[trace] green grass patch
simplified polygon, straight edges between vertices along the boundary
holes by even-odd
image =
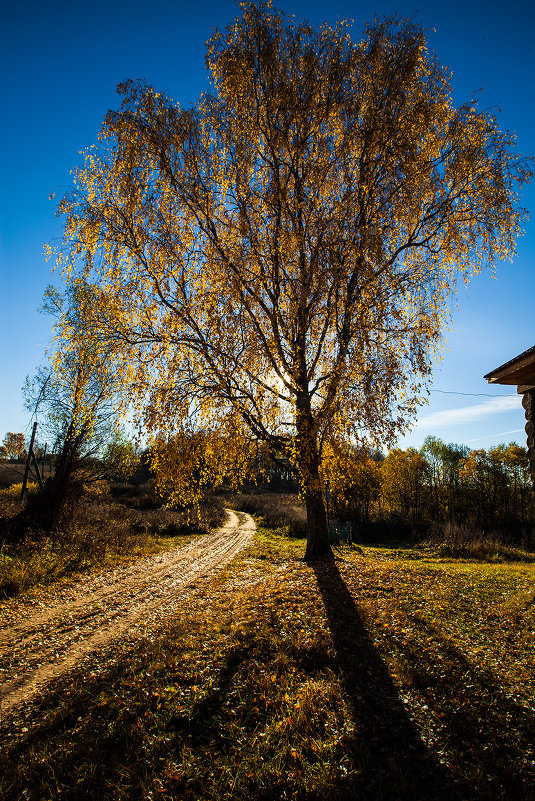
[[[533,799],[535,786],[534,565],[520,562],[499,564],[420,558],[379,548],[341,548],[336,563],[303,564],[304,542],[285,536],[285,531],[260,529],[253,544],[212,578],[198,581],[178,612],[151,636],[129,642],[103,659],[97,655],[48,689],[3,729],[0,753],[0,797],[7,799],[210,799],[371,799],[376,800]]]

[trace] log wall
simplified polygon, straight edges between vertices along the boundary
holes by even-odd
[[[523,393],[522,400],[522,404],[525,412],[526,422],[525,429],[527,437],[528,458],[530,467],[531,476],[534,492],[534,503],[535,501],[535,389],[531,389]]]

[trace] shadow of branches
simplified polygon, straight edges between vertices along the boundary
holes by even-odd
[[[356,729],[353,746],[355,759],[360,771],[359,783],[341,789],[340,797],[356,799],[372,798],[376,801],[435,801],[473,797],[463,788],[462,796],[452,777],[432,754],[423,742],[404,705],[384,663],[366,631],[357,607],[335,563],[331,562],[316,562],[313,567],[326,610],[336,652],[336,660],[346,694],[350,701]]]

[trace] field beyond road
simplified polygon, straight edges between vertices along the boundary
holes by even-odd
[[[7,799],[298,799],[436,800],[441,799],[535,799],[535,564],[446,560],[426,550],[342,547],[335,562],[303,563],[304,541],[286,537],[284,531],[258,530],[252,543],[218,572],[198,579],[174,611],[151,630],[129,635],[56,678],[0,726],[0,798]]]

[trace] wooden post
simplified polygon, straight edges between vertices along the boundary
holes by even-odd
[[[45,480],[46,457],[47,449],[47,442],[45,442],[43,455],[41,461],[41,469],[43,481]]]
[[[37,461],[34,453],[32,449],[32,453],[31,455],[33,464],[35,469],[37,480],[39,484],[41,491],[43,488],[43,482],[40,474],[38,462]]]
[[[33,444],[35,439],[37,427],[37,421],[33,423],[33,428],[29,447],[27,457],[24,476],[23,481],[20,500],[23,501],[25,496],[30,465],[31,458],[33,453]]]

